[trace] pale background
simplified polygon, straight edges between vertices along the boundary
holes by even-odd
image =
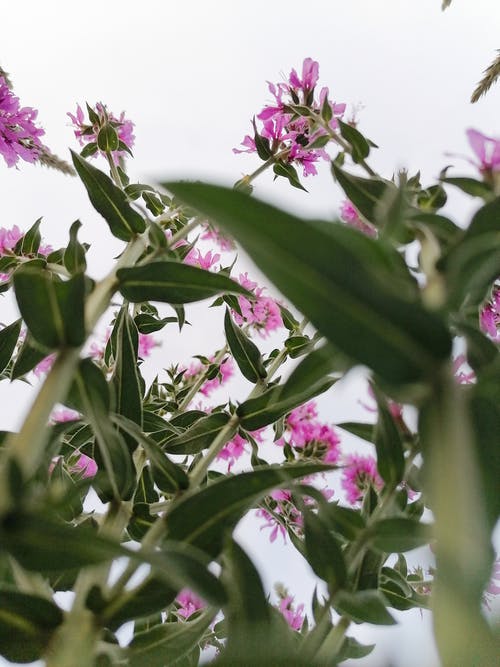
[[[66,157],[68,146],[77,148],[65,112],[74,111],[77,103],[104,101],[117,115],[123,110],[135,123],[136,144],[129,171],[133,180],[148,182],[187,176],[209,179],[228,184],[259,166],[256,156],[234,156],[232,150],[250,129],[250,118],[270,101],[265,80],[279,81],[308,56],[320,62],[320,85],[328,85],[334,101],[363,105],[359,127],[382,148],[373,154],[372,165],[388,178],[399,167],[422,171],[424,183],[436,177],[444,164],[457,164],[457,173],[474,173],[468,162],[445,154],[470,154],[464,132],[469,126],[500,137],[500,85],[474,106],[468,102],[472,90],[500,44],[500,6],[497,0],[455,0],[448,12],[440,13],[440,0],[382,0],[255,2],[185,0],[181,2],[144,0],[73,3],[27,0],[20,11],[3,11],[0,63],[11,75],[22,104],[39,108],[39,120],[46,131],[45,142],[54,152]],[[41,214],[45,218],[41,234],[55,247],[66,243],[68,225],[79,217],[83,224],[79,238],[93,243],[88,258],[92,276],[103,276],[121,246],[93,211],[78,180],[22,163],[19,169],[7,169],[0,158],[0,226],[28,228]],[[360,641],[378,640],[377,652],[360,663],[375,667],[388,662],[406,667],[437,667],[427,615],[416,611],[398,615],[400,625],[383,630],[368,626],[354,630]],[[241,542],[252,551],[269,591],[276,580],[285,581],[297,602],[309,603],[313,584],[308,568],[292,548],[268,543],[267,535],[247,520],[238,532]],[[326,162],[319,177],[305,181],[310,194],[292,190],[285,181],[274,183],[267,173],[256,182],[256,194],[306,215],[333,218],[343,196],[332,184]],[[202,337],[196,325],[182,342],[173,332],[154,353],[148,372],[174,361],[185,361],[195,352],[210,354],[222,343],[220,317],[203,321]],[[369,416],[356,401],[365,388],[360,378],[355,376],[344,391],[336,389],[321,400],[322,416],[332,422]],[[0,386],[2,428],[17,428],[30,403],[31,389],[22,382]],[[458,219],[472,207],[469,201],[454,193],[447,210]],[[0,320],[7,324],[15,318],[15,309],[4,299]],[[207,311],[193,309],[190,319],[195,323]],[[412,561],[425,563],[428,555],[420,552]],[[247,387],[237,389],[243,399]]]

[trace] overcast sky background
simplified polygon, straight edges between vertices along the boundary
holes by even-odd
[[[282,81],[292,67],[299,69],[305,56],[320,62],[320,84],[329,86],[332,100],[365,107],[359,114],[360,129],[380,146],[370,161],[374,168],[388,178],[398,167],[422,172],[424,184],[434,179],[445,164],[456,164],[456,174],[474,173],[465,160],[444,154],[471,154],[464,133],[469,126],[500,137],[500,85],[474,106],[469,103],[470,94],[500,45],[500,5],[497,0],[455,0],[448,12],[440,12],[440,0],[317,0],[313,2],[254,2],[185,0],[181,2],[114,0],[79,3],[24,0],[22,16],[5,21],[1,41],[0,64],[10,75],[22,104],[39,108],[39,120],[46,131],[44,142],[57,154],[68,157],[67,147],[77,148],[66,112],[74,112],[77,103],[102,101],[118,115],[123,109],[135,125],[135,159],[128,164],[132,180],[151,182],[189,176],[230,184],[259,165],[256,156],[236,156],[231,151],[250,130],[250,119],[270,100],[266,81]],[[19,169],[7,169],[0,159],[1,226],[27,228],[42,214],[44,239],[55,247],[66,243],[69,224],[79,217],[83,223],[79,238],[92,243],[88,263],[93,277],[103,276],[121,247],[92,209],[79,181],[22,162]],[[356,635],[364,639],[383,638],[376,654],[362,663],[374,667],[385,658],[405,667],[436,667],[428,619],[417,611],[400,615],[404,622],[387,630],[366,627]],[[256,181],[255,194],[305,215],[334,218],[343,195],[332,183],[326,162],[319,177],[305,181],[309,194],[293,190],[284,180],[273,183],[270,173]],[[246,547],[253,549],[268,588],[276,578],[285,579],[297,602],[308,602],[313,587],[301,558],[290,548],[268,544],[267,535],[241,529],[239,534]],[[162,366],[196,352],[210,353],[221,344],[221,328],[208,325],[201,331],[194,326],[184,341],[174,336],[156,350],[152,362]],[[31,399],[30,388],[21,382],[0,388],[2,428],[16,428]],[[349,392],[331,394],[321,402],[324,417],[333,421],[366,417],[351,388],[362,386],[355,377]],[[457,220],[473,208],[470,201],[452,192],[448,212]],[[7,303],[0,320],[7,323],[15,317],[15,309]]]

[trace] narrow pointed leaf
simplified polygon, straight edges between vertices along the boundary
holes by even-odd
[[[138,349],[138,333],[137,328],[128,311],[128,305],[124,303],[115,321],[114,329],[116,332],[114,358],[115,356],[114,369],[111,384],[115,392],[115,409],[117,413],[131,420],[140,426],[142,425],[142,395],[140,373],[137,365]]]
[[[168,519],[168,535],[169,539],[191,543],[215,557],[221,551],[225,532],[233,528],[246,511],[271,489],[275,487],[315,472],[329,470],[330,466],[323,464],[295,464],[278,467],[270,466],[219,480],[202,489],[185,496],[173,506]]]
[[[169,439],[164,448],[170,453],[175,454],[196,454],[209,446],[218,434],[226,425],[230,418],[228,414],[224,412],[218,412],[203,417],[197,421],[180,436]]]
[[[39,347],[29,332],[28,332],[25,339],[20,348],[11,371],[11,380],[17,379],[23,376],[33,369],[41,361],[47,356],[47,351]]]
[[[106,220],[113,235],[122,240],[129,241],[137,234],[145,231],[146,225],[142,216],[130,207],[125,193],[113,183],[111,179],[101,171],[93,166],[79,155],[72,151],[72,159],[76,170],[87,190],[90,200],[94,207]]]
[[[180,664],[180,661],[191,653],[193,649],[202,639],[216,612],[210,610],[195,620],[183,622],[169,622],[156,626],[149,630],[136,635],[127,649],[128,663],[129,667],[173,667]]]
[[[383,480],[389,485],[394,487],[402,480],[405,466],[402,437],[396,425],[388,406],[386,399],[376,386],[371,384],[377,402],[378,410],[378,418],[374,433],[377,456],[377,468]]]
[[[33,225],[20,239],[17,243],[14,249],[15,254],[24,256],[36,254],[39,248],[41,240],[41,236],[39,228],[43,218],[39,218]]]
[[[22,320],[19,319],[0,330],[0,373],[3,372],[9,363],[16,346],[20,333]]]
[[[238,326],[234,323],[227,308],[224,323],[226,338],[227,342],[234,359],[245,378],[254,384],[260,379],[266,377],[266,371],[263,365],[262,357],[258,348]]]
[[[433,535],[432,526],[424,524],[409,518],[403,517],[393,517],[386,519],[380,520],[371,527],[369,531],[369,536],[374,547],[387,553],[400,553],[408,551],[429,543]]]
[[[322,519],[312,512],[306,511],[304,518],[304,533],[306,557],[309,564],[318,577],[327,583],[329,592],[332,596],[345,585],[347,578],[347,570],[345,560],[339,542],[329,531]]]
[[[385,600],[381,594],[376,591],[367,590],[350,593],[341,590],[334,598],[334,605],[341,613],[351,617],[354,622],[359,623],[369,623],[379,625],[392,625],[396,623],[395,619],[391,615],[386,608]]]
[[[164,302],[177,305],[202,300],[216,295],[220,293],[235,293],[249,295],[247,291],[237,283],[226,276],[211,272],[189,265],[173,261],[164,260],[149,263],[143,266],[121,269],[117,272],[119,283],[119,290],[127,300],[132,302],[155,301]]]
[[[79,242],[77,237],[78,231],[81,226],[81,222],[78,220],[71,225],[69,233],[70,237],[69,243],[64,251],[63,258],[63,262],[66,269],[72,274],[85,271],[86,267],[85,247]]]

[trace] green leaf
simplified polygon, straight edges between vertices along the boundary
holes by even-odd
[[[365,528],[366,523],[359,510],[341,506],[335,503],[329,503],[322,506],[320,510],[321,519],[326,523],[328,527],[345,538],[350,541],[355,540]]]
[[[224,324],[226,339],[232,355],[244,377],[254,384],[261,379],[266,377],[266,371],[263,364],[262,357],[258,348],[252,340],[243,332],[241,328],[234,324],[228,309],[226,309]]]
[[[113,235],[122,240],[127,241],[131,240],[136,234],[144,232],[146,228],[146,224],[142,216],[131,208],[127,200],[127,196],[121,189],[117,187],[107,175],[91,165],[84,159],[77,154],[71,151],[74,165],[76,170],[87,190],[91,202],[94,207],[105,219]]]
[[[0,654],[8,660],[17,663],[27,663],[40,659],[50,640],[55,629],[63,622],[63,613],[53,602],[41,597],[7,589],[0,590]]]
[[[237,293],[252,297],[250,293],[234,281],[223,275],[211,272],[189,265],[173,261],[164,260],[147,263],[146,265],[118,270],[119,290],[127,300],[133,302],[154,301],[165,302],[177,305],[202,300],[216,295],[220,293]]]
[[[260,267],[276,285],[312,322],[341,351],[359,362],[366,364],[390,383],[405,383],[435,376],[436,368],[449,354],[451,347],[450,336],[442,320],[419,304],[403,298],[395,292],[394,277],[389,278],[385,253],[380,253],[382,242],[367,238],[343,225],[331,223],[328,234],[315,224],[303,221],[258,200],[224,188],[197,183],[175,183],[166,185],[178,197],[215,221],[236,236]]]
[[[102,610],[101,616],[106,622],[109,628],[113,630],[119,627],[124,623],[131,620],[141,618],[146,618],[158,612],[163,610],[173,602],[177,594],[177,590],[166,584],[164,580],[157,576],[150,575],[136,588],[122,596],[121,599],[113,602]]]
[[[221,430],[225,427],[231,417],[226,412],[217,412],[212,414],[205,416],[198,420],[180,436],[170,438],[165,445],[165,449],[172,454],[196,454],[210,446]],[[235,426],[234,432],[237,430]]]
[[[41,240],[41,235],[39,229],[42,219],[40,217],[33,225],[20,239],[17,243],[14,249],[14,253],[17,255],[22,255],[26,256],[36,254],[39,248]]]
[[[302,394],[311,392],[317,386],[331,380],[327,375],[337,370],[337,355],[334,349],[329,345],[324,345],[308,354],[295,368],[282,387],[278,400],[283,400],[297,396]]]
[[[83,245],[79,243],[77,237],[78,231],[81,226],[81,222],[78,220],[71,225],[69,233],[70,239],[68,245],[64,251],[63,258],[64,265],[70,274],[82,272],[86,271],[86,264],[85,249]]]
[[[147,335],[163,329],[169,323],[177,322],[177,317],[167,317],[159,319],[152,315],[145,313],[141,313],[136,315],[134,319],[136,325],[139,332]]]
[[[11,371],[11,380],[17,379],[23,376],[33,369],[35,366],[47,356],[47,351],[39,347],[29,332],[28,332],[24,341],[18,353]]]
[[[392,625],[397,622],[387,610],[384,597],[378,592],[373,590],[365,590],[352,593],[341,591],[335,596],[333,603],[335,607],[339,612],[348,616],[356,623],[369,623],[379,625]]]
[[[347,570],[345,560],[339,542],[329,531],[322,518],[307,510],[304,515],[305,554],[307,561],[317,576],[324,580],[327,584],[331,596],[344,587],[347,580]]]
[[[351,155],[354,162],[358,163],[365,159],[370,154],[370,145],[364,136],[354,127],[340,120],[338,120],[341,135],[351,145],[352,149]]]
[[[378,418],[374,433],[377,456],[377,468],[383,480],[390,486],[395,487],[403,478],[405,466],[402,437],[396,425],[389,408],[387,401],[383,395],[373,383],[371,385],[377,403],[378,411]]]
[[[332,172],[347,196],[352,202],[361,214],[370,222],[376,223],[376,208],[388,187],[396,187],[387,181],[379,179],[368,179],[356,176],[344,171],[332,161]]]
[[[122,416],[116,415],[112,415],[110,419],[128,433],[143,447],[150,462],[154,469],[160,473],[160,478],[155,478],[156,482],[163,491],[171,493],[187,488],[189,484],[188,477],[182,468],[170,460],[154,440],[144,434],[141,428],[132,421]]]
[[[300,182],[298,176],[296,169],[289,163],[278,162],[273,166],[273,170],[276,176],[282,176],[286,178],[292,186],[303,191],[307,192]]]
[[[78,410],[86,416],[93,430],[107,477],[99,476],[97,480],[101,485],[101,489],[105,494],[112,493],[110,497],[128,499],[132,493],[135,485],[135,474],[130,453],[121,435],[115,428],[109,417],[111,406],[111,399],[109,387],[100,369],[89,359],[83,359],[80,364],[74,377],[73,385],[68,398],[68,402],[72,402]]]
[[[110,123],[106,123],[99,131],[97,137],[97,144],[99,149],[104,152],[109,153],[113,152],[118,150],[119,144],[119,138],[116,130]]]
[[[369,423],[355,422],[344,422],[336,424],[336,428],[340,428],[368,442],[374,442],[374,424]]]
[[[490,199],[493,191],[491,185],[479,180],[468,177],[447,177],[440,180],[444,183],[458,187],[462,191],[472,196],[480,197],[484,199]]]
[[[84,308],[84,279],[83,274],[78,274],[65,281],[56,280],[50,273],[27,263],[15,271],[13,279],[17,302],[22,316],[34,339],[41,345],[48,349],[53,349],[62,346],[70,346],[79,347],[85,341]]]
[[[0,374],[4,371],[10,361],[20,335],[22,319],[19,319],[0,330]]]
[[[238,406],[236,413],[239,417],[242,428],[252,431],[275,422],[282,416],[316,396],[326,391],[334,384],[335,380],[331,378],[327,378],[318,381],[308,387],[296,392],[290,388],[285,392],[286,385],[275,385],[257,397],[247,400]]]
[[[115,411],[119,414],[142,426],[142,393],[140,373],[137,365],[138,347],[138,330],[128,311],[128,304],[124,304],[121,308],[114,324],[115,341],[114,360],[114,368],[111,382],[115,395]]]
[[[382,519],[371,526],[368,533],[373,546],[381,551],[388,553],[402,553],[419,547],[429,543],[432,539],[433,533],[432,526],[421,523],[412,519],[401,517],[391,517],[393,518]]]
[[[215,611],[208,611],[195,620],[190,621],[168,622],[158,625],[147,631],[139,633],[133,639],[127,650],[128,664],[131,667],[177,667],[180,661],[191,653],[192,649],[200,642],[204,635],[215,614]]]
[[[324,464],[287,464],[280,466],[269,466],[249,472],[222,478],[199,490],[186,495],[172,505],[168,520],[168,537],[172,540],[191,543],[214,557],[221,551],[225,532],[233,528],[246,511],[271,489],[290,481],[317,472],[328,470],[332,467]]]
[[[367,645],[362,644],[352,637],[346,637],[340,651],[336,657],[339,663],[349,659],[357,659],[362,658],[370,654],[375,647],[375,644]]]

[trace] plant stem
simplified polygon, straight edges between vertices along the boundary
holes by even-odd
[[[201,484],[205,476],[209,466],[213,461],[222,448],[235,432],[239,422],[239,417],[234,413],[230,419],[224,427],[218,434],[203,457],[194,468],[190,476],[190,487],[195,488]]]

